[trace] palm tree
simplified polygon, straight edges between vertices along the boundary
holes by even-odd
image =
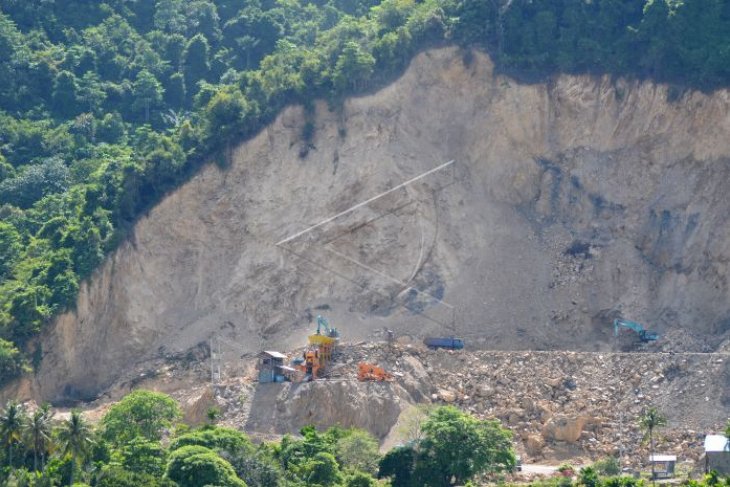
[[[45,461],[45,455],[49,448],[51,441],[52,421],[54,413],[48,404],[44,404],[40,408],[36,409],[25,425],[25,431],[28,443],[33,450],[34,460],[34,470],[38,471],[38,458],[39,452],[41,460],[40,465],[40,470],[43,470]]]
[[[7,465],[12,468],[13,462],[12,458],[14,446],[21,441],[21,434],[25,419],[24,410],[17,402],[10,401],[0,415],[0,439],[7,450]]]
[[[649,407],[641,416],[639,419],[639,425],[646,433],[644,438],[648,437],[650,444],[650,456],[654,457],[654,447],[653,432],[655,428],[665,426],[666,424],[666,417],[654,407]],[[655,463],[651,461],[652,475],[653,479],[655,476]]]
[[[70,454],[72,459],[70,481],[69,485],[73,485],[74,481],[74,473],[77,462],[85,457],[90,447],[93,443],[91,428],[86,421],[80,411],[76,410],[72,410],[69,419],[62,422],[58,437],[64,454]]]

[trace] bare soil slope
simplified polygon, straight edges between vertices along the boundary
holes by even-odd
[[[549,84],[525,85],[495,74],[489,58],[476,53],[468,63],[455,47],[421,53],[398,81],[373,95],[349,100],[340,112],[317,105],[313,146],[305,148],[301,136],[304,120],[300,107],[286,110],[267,130],[235,149],[228,167],[208,166],[139,221],[133,234],[81,290],[76,310],[59,318],[42,339],[43,361],[28,393],[42,399],[57,400],[94,397],[127,370],[150,357],[184,352],[214,335],[221,336],[231,356],[262,349],[288,349],[299,346],[312,328],[311,317],[321,311],[352,341],[385,327],[414,336],[455,333],[465,336],[471,348],[612,350],[610,318],[619,314],[682,338],[670,345],[685,349],[709,349],[730,331],[730,224],[730,92],[689,93],[669,103],[666,86],[601,78],[561,76]],[[453,158],[456,164],[282,244],[276,243]]]

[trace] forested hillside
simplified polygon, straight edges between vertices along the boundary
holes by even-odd
[[[730,84],[730,2],[711,0],[704,2],[621,0],[570,1],[402,0],[257,1],[241,0],[134,0],[33,2],[0,0],[0,384],[30,368],[43,352],[29,350],[27,343],[56,313],[72,307],[80,284],[124,237],[136,218],[210,159],[225,164],[230,145],[255,133],[285,106],[297,102],[310,107],[316,97],[328,99],[334,110],[345,96],[383,86],[403,69],[415,52],[446,41],[488,50],[500,69],[528,82],[557,73],[608,73],[672,83],[671,95],[679,97],[684,89],[712,89]],[[305,142],[312,137],[312,123],[300,135]]]

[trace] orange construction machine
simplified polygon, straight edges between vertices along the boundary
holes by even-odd
[[[360,362],[358,365],[358,381],[389,381],[393,378],[391,374],[386,371],[382,368],[372,364],[364,362]]]
[[[325,367],[331,360],[339,339],[339,332],[334,328],[330,327],[326,319],[321,316],[317,316],[317,333],[308,337],[308,347],[304,352],[302,357],[295,360],[292,365],[296,369],[305,373],[303,380],[314,380],[322,377],[322,373]]]
[[[304,351],[302,358],[294,362],[295,368],[305,373],[304,380],[314,380],[318,378],[323,365],[319,350],[315,348],[309,348]]]

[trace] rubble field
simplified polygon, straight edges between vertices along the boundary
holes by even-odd
[[[306,424],[316,424],[323,428],[333,425],[365,428],[382,440],[384,449],[403,441],[400,424],[415,404],[452,404],[481,418],[497,418],[514,432],[516,446],[526,462],[552,463],[570,460],[574,463],[587,462],[611,455],[621,455],[626,466],[639,466],[648,456],[648,448],[637,420],[644,409],[653,405],[668,417],[668,426],[655,432],[656,452],[678,455],[679,461],[698,466],[705,434],[722,430],[730,403],[730,357],[722,353],[596,352],[531,351],[527,352],[430,350],[414,345],[363,342],[340,346],[325,378],[311,382],[256,384],[253,357],[243,357],[242,366],[230,366],[213,392],[205,383],[207,370],[201,361],[196,369],[199,379],[196,387],[179,387],[187,380],[179,377],[193,373],[172,367],[140,387],[153,387],[170,392],[181,401],[190,421],[203,421],[208,406],[216,405],[222,410],[222,423],[245,430],[255,438],[269,439],[297,431]],[[355,378],[359,361],[376,363],[395,375],[390,382],[360,382]]]

